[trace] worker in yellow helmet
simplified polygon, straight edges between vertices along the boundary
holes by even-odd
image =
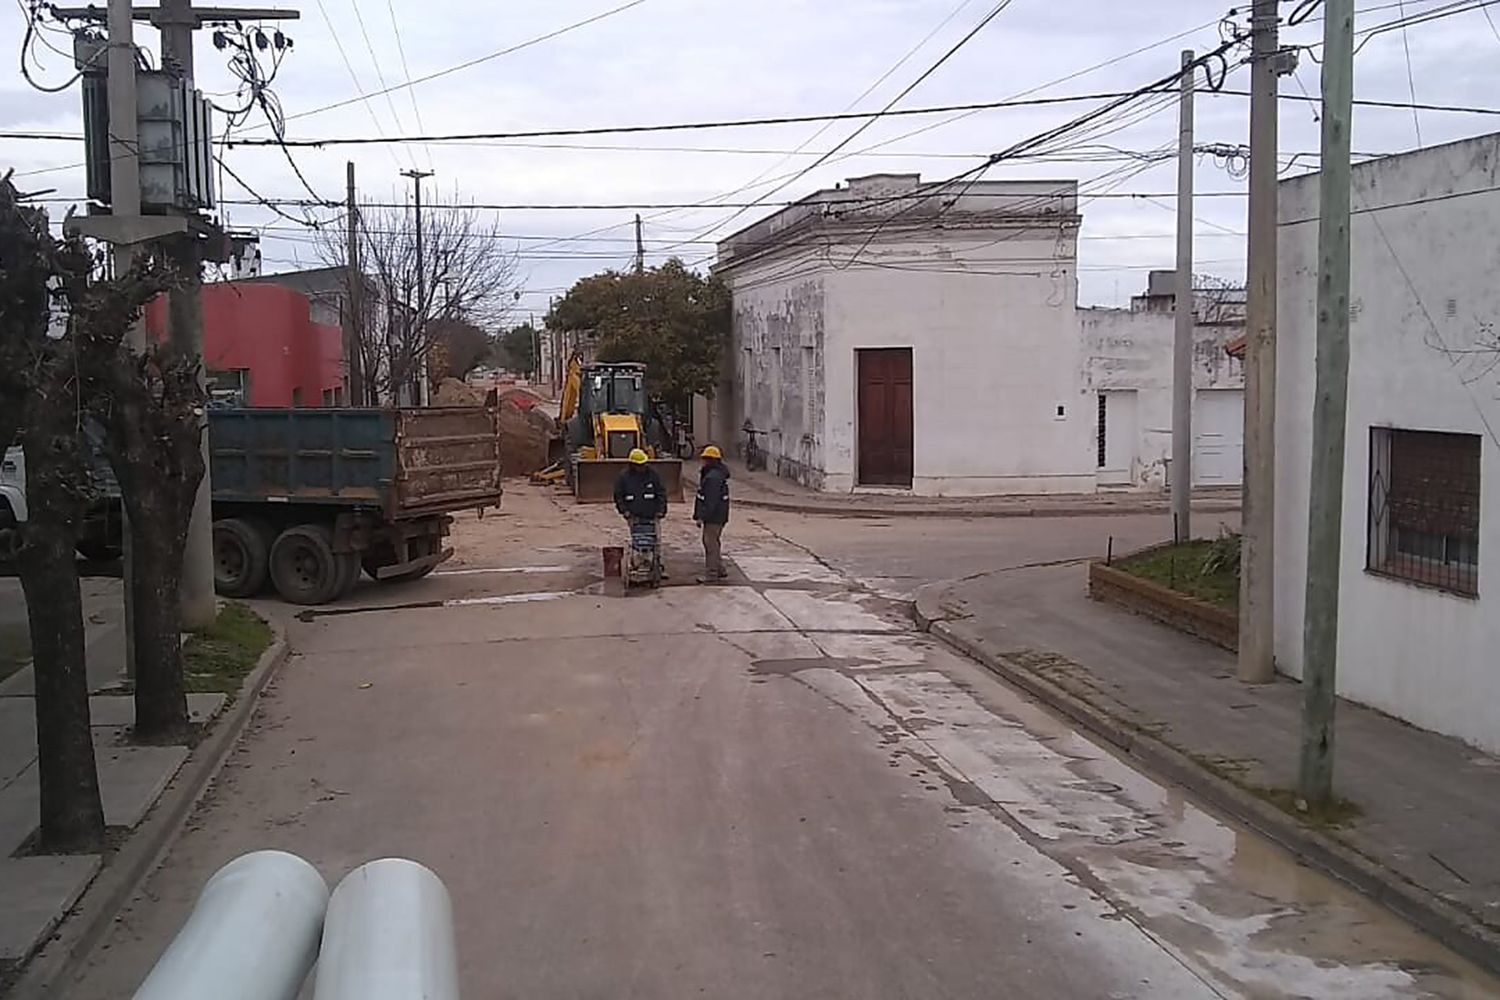
[[[694,522],[701,526],[705,560],[705,574],[697,579],[702,583],[714,583],[726,578],[721,555],[721,538],[723,530],[729,519],[729,469],[723,461],[720,449],[714,445],[708,445],[701,451],[702,465],[694,510]]]
[[[615,506],[620,515],[628,520],[655,520],[664,517],[667,511],[667,494],[662,480],[657,472],[650,467],[646,452],[638,447],[629,452],[629,463],[617,478],[614,491]]]

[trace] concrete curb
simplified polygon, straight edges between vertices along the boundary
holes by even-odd
[[[964,628],[962,620],[949,618],[941,603],[951,584],[939,583],[920,588],[913,603],[913,615],[919,627],[988,668],[1004,680],[1116,747],[1157,775],[1190,790],[1213,807],[1270,840],[1305,863],[1337,879],[1381,905],[1462,956],[1494,973],[1500,973],[1500,935],[1473,915],[1413,883],[1332,836],[1308,826],[1228,780],[1208,770],[1170,744],[1121,721],[1070,692],[1015,663]]]
[[[13,1000],[48,1000],[65,996],[66,987],[109,930],[117,916],[165,856],[198,804],[202,801],[259,705],[261,693],[289,658],[290,650],[283,628],[268,619],[274,638],[247,676],[232,705],[196,747],[141,824],[108,863],[54,933],[53,937],[23,968],[7,995]]]
[[[837,503],[737,496],[732,494],[732,505],[752,509],[852,519],[894,517],[953,518],[1085,517],[1165,513],[1170,510],[1170,500],[1146,496],[1123,503],[1099,504],[1085,502],[1068,504],[1009,504],[993,507],[966,507],[959,503],[948,506],[927,506],[881,503],[867,500],[859,494],[840,495]],[[1241,504],[1238,499],[1206,498],[1193,503],[1193,511],[1206,514],[1239,512]],[[684,476],[684,487],[696,491],[697,477]]]

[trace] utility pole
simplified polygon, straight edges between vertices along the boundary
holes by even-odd
[[[1303,718],[1299,782],[1300,802],[1313,807],[1329,803],[1332,793],[1342,518],[1349,342],[1351,138],[1353,75],[1353,0],[1325,0],[1319,198],[1319,275],[1306,595],[1303,634]]]
[[[1174,541],[1191,540],[1192,444],[1192,361],[1194,305],[1193,300],[1193,191],[1194,145],[1193,109],[1195,73],[1193,50],[1184,50],[1181,55],[1182,65],[1178,163],[1176,291],[1174,308],[1173,393],[1171,492]]]
[[[644,269],[644,251],[642,229],[642,218],[638,212],[634,219],[634,225],[636,249],[634,264],[634,270],[636,274],[641,274]]]
[[[1237,676],[1243,683],[1270,683],[1274,678],[1274,524],[1278,124],[1279,53],[1277,0],[1254,0],[1251,16],[1252,52],[1248,229],[1248,261],[1244,435],[1244,475],[1242,491],[1242,547]]]
[[[423,247],[421,180],[434,175],[432,171],[422,171],[414,168],[400,173],[413,181],[416,236],[417,312],[416,318],[418,325],[415,348],[420,360],[417,365],[418,401],[419,405],[426,405],[428,393],[427,381],[425,373],[426,367],[425,339],[426,293],[425,261]]]
[[[362,325],[363,278],[359,257],[358,233],[359,227],[359,212],[356,195],[355,164],[351,161],[346,161],[346,275],[348,298],[345,320],[344,346],[348,375],[348,401],[351,406],[366,406],[363,366],[363,347],[365,331]]]
[[[136,61],[130,0],[109,0],[107,16],[108,49],[107,60],[107,94],[110,124],[109,134],[111,214],[118,219],[136,219],[142,214],[138,151]],[[127,677],[135,678],[135,604],[131,585],[134,564],[128,515],[122,503],[122,561]],[[112,264],[115,277],[125,275],[133,265],[136,250],[133,244],[122,241],[112,245]],[[145,324],[138,318],[130,329],[128,338],[131,351],[138,355],[146,352]]]
[[[189,632],[212,626],[217,615],[212,534],[211,486],[208,433],[205,419],[199,440],[204,471],[194,498],[185,545],[179,585],[182,627]],[[183,278],[183,286],[168,292],[168,335],[178,349],[198,360],[198,378],[200,390],[205,386],[203,323],[201,299],[202,267],[197,234],[191,231],[168,242],[168,250]],[[175,65],[190,85],[194,78],[193,33],[199,24],[188,0],[160,0],[156,25],[160,31],[163,68]]]

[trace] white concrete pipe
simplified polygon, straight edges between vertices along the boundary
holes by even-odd
[[[318,954],[319,936],[329,897],[326,881],[311,864],[293,854],[266,850],[243,855],[222,867],[205,885],[188,919],[134,995],[135,1000],[201,1000],[210,996],[224,1000],[295,1000]]]
[[[458,1000],[459,990],[451,902],[443,882],[426,867],[406,859],[388,858],[367,863],[348,874],[335,889],[329,901],[315,981],[314,1000]]]

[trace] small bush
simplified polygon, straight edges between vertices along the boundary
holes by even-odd
[[[1206,576],[1238,576],[1240,572],[1242,545],[1242,535],[1221,526],[1219,536],[1210,545],[1202,564],[1201,573]]]

